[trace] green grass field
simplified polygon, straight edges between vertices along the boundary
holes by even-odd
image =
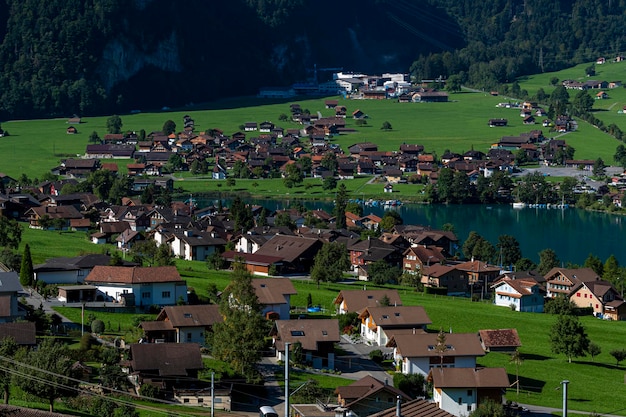
[[[542,127],[524,125],[516,109],[497,108],[496,104],[507,99],[503,97],[493,97],[488,94],[463,91],[451,95],[448,103],[398,103],[393,100],[354,100],[339,98],[340,103],[348,108],[348,114],[359,108],[368,115],[367,126],[357,126],[352,118],[346,118],[347,127],[356,128],[357,132],[337,136],[331,140],[344,148],[355,143],[369,141],[376,143],[381,150],[398,150],[401,143],[418,143],[424,145],[426,152],[434,152],[441,155],[447,148],[458,153],[473,149],[485,151],[502,136],[514,135]],[[77,135],[68,135],[66,119],[5,121],[1,126],[11,134],[0,139],[0,151],[5,157],[0,165],[0,171],[16,178],[25,172],[30,178],[39,177],[57,165],[61,159],[84,154],[90,132],[97,131],[102,138],[106,133],[106,117],[85,117]],[[239,130],[239,126],[248,121],[271,121],[285,128],[300,128],[299,123],[278,121],[279,114],[289,114],[289,102],[269,104],[267,100],[250,97],[244,97],[210,103],[202,109],[197,108],[178,111],[122,115],[123,130],[159,131],[166,120],[171,119],[181,128],[183,115],[188,114],[194,119],[197,132],[219,127],[228,135]],[[594,128],[581,123],[579,131],[567,135],[566,139],[577,150],[576,159],[594,159],[598,157],[611,161],[617,142]],[[605,112],[607,118],[620,119],[615,111],[626,103],[626,88],[608,91],[612,98],[596,105],[613,109]],[[532,92],[541,86],[549,93],[553,88],[548,82],[553,73],[522,79],[522,87]],[[598,79],[621,79],[626,63],[598,65]],[[331,116],[334,110],[324,109],[324,98],[314,99],[291,100],[314,113],[319,111],[323,116]],[[584,65],[554,74],[560,78],[579,78],[584,72]],[[491,118],[508,118],[509,126],[501,128],[488,128],[487,121]],[[380,126],[388,120],[394,129],[382,132]],[[115,160],[123,173],[129,160]],[[184,184],[192,191],[202,186]]]

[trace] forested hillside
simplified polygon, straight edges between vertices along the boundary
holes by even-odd
[[[486,0],[479,2],[472,0],[264,0],[197,1],[147,0],[5,0],[0,6],[0,63],[0,117],[5,118],[101,114],[201,102],[220,97],[254,93],[263,85],[283,85],[312,78],[314,66],[373,72],[412,70],[417,79],[460,74],[464,82],[486,87],[509,81],[521,74],[552,70],[595,58],[600,54],[612,57],[623,49],[626,0]],[[319,70],[319,77],[329,76],[329,72]]]
[[[449,45],[448,50],[422,56],[414,62],[410,69],[417,79],[458,74],[463,83],[486,89],[497,88],[499,84],[512,82],[517,76],[558,70],[581,63],[593,61],[602,56],[609,60],[626,52],[626,32],[622,29],[626,23],[626,0],[487,0],[479,3],[473,0],[428,0],[429,4],[438,5],[462,27],[466,46],[456,51]]]

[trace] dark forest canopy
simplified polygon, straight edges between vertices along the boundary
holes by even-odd
[[[604,56],[608,58],[623,52],[626,0],[484,0],[478,8],[475,0],[347,0],[339,2],[327,0],[247,0],[174,2],[170,0],[5,0],[0,6],[0,63],[0,116],[4,118],[107,114],[138,108],[156,108],[210,100],[220,97],[255,93],[263,85],[282,85],[311,78],[316,64],[320,78],[329,75],[322,70],[325,66],[365,72],[411,71],[417,80],[461,73],[463,82],[485,87],[511,81],[518,75],[558,69]]]

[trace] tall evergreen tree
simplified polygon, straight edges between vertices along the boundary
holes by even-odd
[[[29,244],[26,244],[25,246],[20,269],[20,283],[24,286],[32,286],[34,279],[34,272],[32,259]]]
[[[347,225],[345,213],[348,202],[348,197],[346,187],[344,183],[341,183],[338,188],[336,195],[334,212],[336,228],[339,229],[345,229]]]

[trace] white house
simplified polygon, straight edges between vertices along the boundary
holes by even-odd
[[[381,346],[385,346],[391,337],[391,332],[406,331],[411,331],[414,329],[425,329],[427,325],[432,323],[422,306],[382,306],[380,307],[366,307],[359,315],[361,322],[361,336],[366,343]]]
[[[290,316],[290,296],[298,294],[289,278],[254,278],[252,284],[260,303],[263,307],[262,314],[268,318],[277,318],[281,320],[289,320]]]
[[[172,239],[169,244],[173,254],[177,257],[187,260],[194,260],[205,261],[207,257],[218,251],[226,245],[226,241],[213,232],[207,232],[186,230],[182,232],[175,232]]]
[[[417,332],[413,334],[395,334],[386,346],[394,348],[394,360],[401,368],[402,374],[420,374],[427,376],[431,369],[437,367],[464,368],[475,368],[477,357],[484,356],[485,352],[476,333],[444,333],[445,339],[444,343],[438,343],[439,334],[435,333],[425,333]]]
[[[491,285],[495,295],[494,300],[494,304],[501,306],[508,307],[521,312],[534,312],[539,313],[543,312],[545,292],[535,280],[513,279],[506,277]]]
[[[498,404],[502,403],[502,393],[510,384],[506,370],[502,368],[433,368],[428,376],[428,381],[433,384],[433,400],[441,409],[458,417],[465,416],[476,410],[477,406],[488,399],[494,401]]]
[[[98,290],[96,297],[104,301],[115,301],[122,302],[123,298],[127,303],[128,300],[124,294],[134,294],[132,298],[136,306],[147,306],[155,304],[162,305],[174,305],[180,300],[187,302],[187,287],[186,282],[182,280],[175,266],[149,267],[95,266],[86,278],[84,283],[95,286]]]

